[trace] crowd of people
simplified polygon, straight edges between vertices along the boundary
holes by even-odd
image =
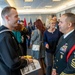
[[[67,13],[63,14],[60,18],[60,21],[58,22],[56,17],[53,17],[50,19],[48,28],[46,28],[42,21],[39,19],[37,19],[34,23],[34,25],[31,25],[29,22],[27,26],[24,25],[24,21],[22,20],[19,21],[18,15],[17,11],[15,7],[12,7],[8,6],[3,9],[1,13],[1,16],[4,22],[4,26],[3,24],[0,28],[0,75],[21,75],[20,69],[24,68],[26,66],[34,60],[32,59],[26,59],[23,57],[27,55],[27,50],[30,49],[31,51],[31,55],[33,58],[38,60],[41,66],[41,69],[42,75],[75,75],[75,29],[75,14],[71,13]],[[34,73],[37,75],[40,75],[39,72]]]

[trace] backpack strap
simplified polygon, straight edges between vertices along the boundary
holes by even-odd
[[[70,50],[68,54],[67,53],[67,57],[66,61],[68,62],[68,60],[71,55],[75,49],[75,44]]]

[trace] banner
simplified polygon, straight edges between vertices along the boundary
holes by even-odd
[[[30,17],[30,23],[32,26],[32,21]]]
[[[26,19],[24,17],[24,26],[27,26]]]

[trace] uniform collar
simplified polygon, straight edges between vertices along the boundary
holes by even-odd
[[[0,33],[2,33],[6,31],[12,31],[10,30],[6,27],[3,25],[0,27]]]
[[[74,29],[72,30],[66,34],[62,36],[65,38],[64,39],[70,34],[74,31]]]

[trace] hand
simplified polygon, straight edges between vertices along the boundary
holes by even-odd
[[[30,36],[28,35],[26,35],[29,40],[30,38]]]
[[[51,75],[57,75],[55,68],[54,70],[53,68],[52,73]]]
[[[47,44],[44,46],[48,49],[49,49],[49,45]]]
[[[29,47],[32,48],[32,44],[31,43]]]
[[[20,58],[28,61],[28,63],[32,63],[33,61],[33,59],[31,58],[25,58],[24,56],[20,56]]]
[[[35,32],[30,33],[33,35],[34,33]]]
[[[28,61],[28,63],[32,63],[33,61],[33,59],[27,59]]]
[[[20,59],[25,59],[25,57],[24,56],[20,56]]]

